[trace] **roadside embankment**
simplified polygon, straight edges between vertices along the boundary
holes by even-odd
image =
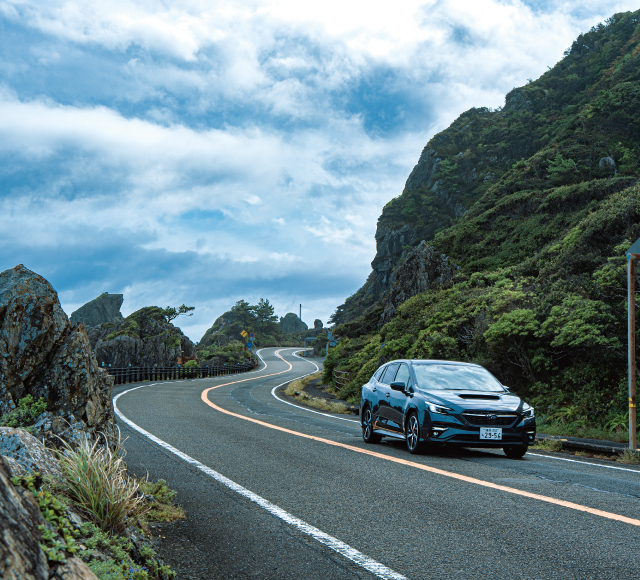
[[[281,390],[281,394],[291,398],[298,404],[333,413],[342,414],[358,414],[360,408],[356,405],[352,405],[345,400],[340,398],[340,393],[333,387],[322,383],[322,372],[320,369],[318,372],[303,378],[293,381],[287,385]]]

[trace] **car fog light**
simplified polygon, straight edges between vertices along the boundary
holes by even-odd
[[[436,438],[438,437],[445,432],[449,428],[437,427],[433,427],[431,431],[431,436]]]

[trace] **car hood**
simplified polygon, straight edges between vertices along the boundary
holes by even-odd
[[[524,402],[517,396],[510,393],[501,393],[470,391],[422,391],[429,402],[451,407],[460,412],[467,409],[484,410],[521,411]]]

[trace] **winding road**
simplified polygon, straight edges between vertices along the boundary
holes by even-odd
[[[637,544],[640,533],[640,469],[599,460],[584,460],[567,455],[528,453],[523,460],[509,460],[499,451],[461,449],[411,456],[399,440],[366,446],[356,417],[324,414],[283,401],[278,389],[287,382],[315,371],[317,363],[295,356],[295,349],[263,349],[260,354],[264,364],[253,372],[212,378],[118,386],[114,390],[114,401],[127,452],[127,462],[133,473],[168,480],[189,518],[160,528],[158,543],[180,579],[246,579],[277,580],[386,579],[490,580],[539,579],[634,579],[640,576]]]

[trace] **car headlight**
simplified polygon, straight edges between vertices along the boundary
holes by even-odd
[[[427,406],[432,413],[441,414],[447,414],[453,410],[450,408],[434,404],[435,403],[427,403]]]
[[[522,415],[523,418],[533,418],[535,415],[534,408],[530,406],[525,404],[523,408]]]

